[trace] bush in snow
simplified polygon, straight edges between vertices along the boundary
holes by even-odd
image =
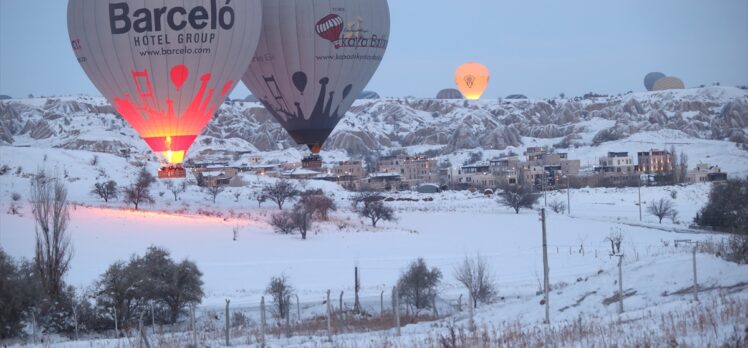
[[[5,175],[9,172],[11,168],[6,164],[5,164],[1,166],[0,167],[0,176]]]
[[[277,204],[281,211],[285,202],[299,195],[299,191],[296,186],[296,185],[287,180],[279,180],[273,184],[269,184],[265,185],[262,189],[262,194],[263,196]]]
[[[224,192],[225,188],[223,186],[216,184],[209,186],[205,188],[205,190],[209,197],[211,197],[214,204],[216,203],[217,196]]]
[[[155,182],[155,178],[144,167],[139,173],[135,181],[129,186],[124,189],[125,203],[134,205],[136,211],[138,210],[140,205],[144,203],[154,204],[155,202],[150,192],[151,185]]]
[[[274,227],[277,233],[285,234],[289,234],[293,233],[296,228],[293,219],[291,212],[282,211],[272,215],[270,225]]]
[[[289,314],[291,296],[294,290],[292,286],[290,285],[288,277],[284,275],[280,275],[279,277],[273,277],[266,289],[265,293],[271,296],[275,309],[274,313],[276,318],[280,320],[285,319]]]
[[[479,255],[473,258],[465,257],[462,264],[455,269],[454,274],[455,279],[459,281],[468,291],[472,297],[473,301],[472,305],[477,308],[478,303],[490,304],[496,299],[497,291],[490,271],[486,260]]]
[[[714,228],[718,230],[744,235],[748,234],[748,179],[743,180],[732,180],[722,183],[713,183],[707,205],[697,214],[695,221],[698,225],[708,227]]]
[[[21,269],[23,265],[18,265],[0,247],[0,303],[4,304],[0,308],[0,339],[6,339],[16,337],[23,333],[24,323],[29,317],[29,311],[34,303],[33,298],[30,299],[28,290],[24,283],[28,279]],[[32,265],[27,265],[26,269],[32,269]]]
[[[104,183],[96,183],[92,189],[91,193],[99,197],[108,203],[112,199],[116,199],[118,196],[118,187],[116,182],[112,180]]]
[[[505,185],[500,193],[498,203],[502,205],[514,209],[517,215],[521,209],[524,208],[531,209],[540,197],[540,195],[531,191],[528,187],[517,185]]]
[[[671,218],[675,221],[677,217],[678,213],[674,208],[672,201],[664,198],[659,199],[661,200],[651,202],[647,207],[647,212],[651,215],[656,216],[659,220],[660,225],[663,219],[667,217]]]
[[[407,304],[413,309],[415,309],[416,315],[419,310],[432,308],[442,276],[441,271],[436,267],[429,269],[424,260],[420,258],[414,261],[402,275],[398,281],[399,295],[403,303]]]
[[[554,200],[550,202],[549,201],[548,205],[554,213],[561,214],[565,213],[567,208],[565,203],[562,201],[558,200]]]

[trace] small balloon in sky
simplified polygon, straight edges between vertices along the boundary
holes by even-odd
[[[458,68],[455,74],[455,82],[458,88],[464,97],[469,100],[476,100],[480,99],[489,84],[490,78],[489,70],[483,64],[472,62],[464,64]]]

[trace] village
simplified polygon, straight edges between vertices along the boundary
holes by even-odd
[[[512,153],[504,156],[457,166],[424,156],[393,155],[379,158],[371,166],[361,160],[342,161],[326,167],[319,156],[306,157],[300,162],[290,163],[264,164],[262,156],[250,156],[250,163],[231,167],[228,162],[192,163],[185,166],[191,171],[200,186],[208,187],[223,186],[241,187],[245,185],[241,173],[285,179],[304,180],[320,180],[337,183],[349,191],[417,191],[421,193],[436,193],[445,190],[461,190],[482,191],[490,195],[498,188],[518,185],[544,191],[574,187],[627,187],[701,183],[727,180],[727,174],[715,165],[699,163],[689,169],[686,153],[677,154],[674,148],[670,150],[651,149],[637,152],[633,155],[628,152],[609,152],[598,158],[598,164],[584,169],[580,160],[569,158],[568,154],[543,147],[529,147],[522,156]]]

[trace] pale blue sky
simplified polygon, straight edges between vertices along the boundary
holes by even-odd
[[[431,97],[441,88],[453,87],[453,70],[464,61],[484,62],[492,72],[492,82],[485,97],[495,97],[518,93],[534,97],[549,97],[565,91],[567,95],[578,95],[586,92],[615,93],[642,89],[643,75],[651,70],[682,77],[688,87],[720,81],[724,85],[748,85],[748,0],[610,0],[600,1],[578,0],[525,0],[521,1],[481,0],[390,0],[392,27],[390,46],[384,61],[368,88],[386,96],[408,96]],[[70,48],[66,24],[66,0],[0,0],[0,93],[13,96],[85,93],[99,95],[75,60]],[[241,84],[233,96],[245,96],[249,93]]]

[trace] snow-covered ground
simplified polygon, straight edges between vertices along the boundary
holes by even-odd
[[[396,194],[403,198],[434,198],[433,202],[393,202],[399,220],[373,228],[350,212],[350,194],[331,183],[303,182],[307,188],[321,188],[334,198],[341,210],[333,214],[330,222],[317,225],[306,242],[297,235],[277,235],[267,223],[268,217],[277,210],[267,203],[261,208],[250,198],[264,178],[246,176],[247,187],[230,189],[219,197],[215,206],[205,193],[193,187],[176,203],[160,182],[154,189],[157,203],[143,211],[130,211],[120,202],[105,204],[88,193],[96,180],[113,179],[124,185],[133,179],[137,170],[122,158],[99,153],[97,166],[90,163],[93,153],[55,149],[0,147],[0,159],[13,168],[0,178],[0,246],[14,257],[33,256],[34,225],[27,202],[30,175],[42,168],[65,179],[74,205],[70,228],[75,254],[66,282],[77,287],[90,287],[111,263],[145,251],[151,244],[167,248],[176,259],[187,258],[195,262],[204,274],[206,296],[199,310],[204,314],[221,310],[227,298],[232,300],[232,307],[256,319],[258,304],[270,277],[287,274],[302,303],[302,320],[325,312],[322,302],[327,290],[331,290],[335,299],[343,290],[345,306],[352,307],[354,266],[361,270],[363,304],[368,311],[378,314],[380,296],[384,290],[386,298],[405,266],[420,256],[431,266],[439,267],[444,275],[439,298],[440,315],[447,317],[441,321],[405,326],[402,339],[392,338],[390,331],[359,335],[351,334],[336,338],[339,346],[383,346],[385,341],[404,347],[425,343],[436,335],[446,334],[449,324],[465,327],[468,313],[456,311],[456,302],[465,292],[453,277],[453,269],[467,256],[478,254],[486,258],[495,277],[501,300],[476,312],[478,327],[533,329],[543,320],[543,307],[538,304],[542,296],[537,293],[543,278],[541,228],[537,211],[526,210],[517,215],[496,203],[495,199],[467,192],[447,192],[430,196],[413,193]],[[637,292],[625,300],[627,328],[619,330],[616,342],[625,342],[626,334],[658,317],[693,309],[688,289],[692,284],[690,247],[675,246],[675,240],[720,240],[723,236],[688,229],[688,225],[705,202],[709,191],[708,184],[679,187],[642,188],[642,203],[673,196],[680,218],[660,224],[645,213],[639,222],[638,189],[583,189],[570,191],[572,216],[548,213],[548,246],[552,291],[550,305],[554,324],[560,328],[577,320],[614,324],[618,319],[616,306],[601,303],[617,292],[617,258],[609,257],[610,247],[605,238],[614,232],[624,235],[624,289]],[[747,303],[748,266],[739,266],[705,254],[698,254],[699,283],[704,289],[702,303]],[[737,323],[732,319],[715,324],[715,335],[687,341],[696,346],[726,341]],[[275,339],[272,346],[320,346],[326,337]],[[5,214],[13,193],[21,193],[21,216]],[[77,346],[118,346],[116,341],[90,341]],[[548,193],[548,200],[566,201],[568,197],[565,191]],[[240,227],[238,242],[232,240],[234,227]],[[252,342],[252,338],[239,338],[236,343]],[[205,344],[219,345],[218,336]],[[77,345],[63,342],[60,347]],[[232,193],[241,193],[238,201]]]

